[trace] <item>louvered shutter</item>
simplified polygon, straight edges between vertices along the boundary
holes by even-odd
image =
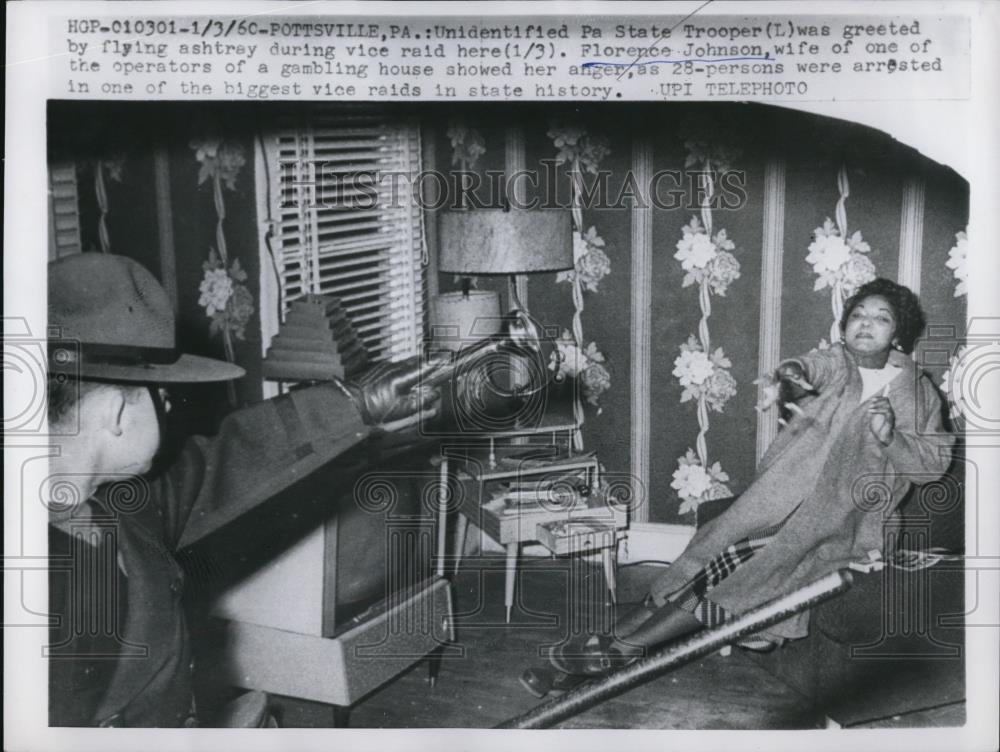
[[[48,205],[49,227],[49,261],[55,260],[68,255],[81,252],[81,240],[76,169],[74,163],[62,163],[49,166],[49,200]]]
[[[274,223],[273,247],[283,307],[308,292],[337,295],[373,360],[401,358],[416,353],[423,334],[426,290],[423,260],[423,230],[420,203],[414,199],[414,180],[420,170],[420,147],[417,126],[377,116],[311,116],[307,123],[283,124],[266,144],[265,155],[271,168],[270,213]]]

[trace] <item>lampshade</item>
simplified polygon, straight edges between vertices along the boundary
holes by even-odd
[[[441,212],[439,228],[440,250],[439,267],[441,271],[467,275],[490,274],[515,274],[572,269],[574,265],[571,212],[564,209],[525,210],[521,209],[469,209]]]
[[[470,290],[467,295],[460,292],[451,292],[438,295],[432,298],[430,316],[432,338],[435,346],[447,350],[456,351],[472,343],[498,333],[501,327],[500,304],[499,295],[496,291],[478,290]]]

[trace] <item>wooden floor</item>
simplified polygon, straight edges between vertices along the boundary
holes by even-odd
[[[528,666],[543,665],[544,646],[561,641],[572,632],[607,624],[612,612],[606,607],[601,569],[584,564],[571,565],[568,560],[533,559],[522,569],[518,584],[518,600],[510,625],[504,622],[502,561],[479,559],[465,562],[453,581],[458,617],[456,641],[444,659],[435,687],[428,686],[426,662],[420,664],[352,706],[349,726],[356,728],[490,728],[541,703],[522,688],[517,678]],[[560,728],[745,729],[798,729],[822,727],[823,722],[805,698],[769,674],[736,649],[727,657],[715,654],[681,668],[564,722]],[[284,727],[330,727],[333,719],[329,706],[277,697]],[[618,577],[621,599],[639,599],[647,572],[622,568]],[[585,604],[571,612],[568,603]]]

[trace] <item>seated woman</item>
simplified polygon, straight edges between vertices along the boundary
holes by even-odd
[[[550,650],[550,664],[559,671],[529,669],[521,682],[537,696],[578,683],[574,677],[599,677],[638,658],[651,648],[721,623],[883,549],[883,526],[913,483],[926,483],[943,475],[950,462],[953,437],[944,432],[942,404],[934,385],[908,355],[926,322],[917,297],[907,287],[879,278],[861,287],[844,305],[841,343],[779,364],[776,374],[789,401],[797,403],[790,421],[767,450],[752,484],[724,513],[699,529],[683,553],[653,585],[643,605],[617,622],[612,634],[561,643]],[[740,644],[752,648],[767,648],[807,634],[808,613],[801,613]]]

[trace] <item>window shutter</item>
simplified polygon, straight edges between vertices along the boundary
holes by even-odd
[[[423,337],[425,289],[422,216],[413,181],[421,169],[418,126],[373,115],[326,116],[319,114],[304,124],[282,124],[271,138],[266,154],[271,167],[270,207],[274,234],[272,242],[284,314],[291,301],[308,293],[330,294],[339,298],[372,360],[397,359],[416,353]]]
[[[48,204],[49,226],[49,261],[55,260],[67,255],[81,252],[81,239],[76,170],[75,163],[62,163],[49,166],[49,200]]]

